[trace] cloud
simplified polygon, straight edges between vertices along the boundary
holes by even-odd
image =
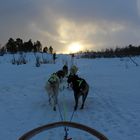
[[[52,45],[56,51],[62,51],[66,50],[68,45],[73,42],[78,42],[82,43],[85,49],[100,49],[108,47],[112,47],[118,45],[127,45],[131,43],[136,44],[140,43],[140,32],[139,28],[140,22],[140,4],[139,0],[119,0],[115,1],[109,0],[104,1],[102,0],[43,0],[1,0],[0,11],[0,15],[1,19],[0,24],[0,32],[4,33],[0,35],[0,42],[5,43],[11,37],[15,38],[20,37],[26,41],[31,38],[35,41],[39,40],[46,46]]]

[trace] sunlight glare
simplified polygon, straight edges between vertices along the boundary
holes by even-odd
[[[70,43],[72,44],[68,45],[68,52],[70,53],[74,53],[78,52],[82,50],[82,45],[80,43],[76,42],[74,43]]]

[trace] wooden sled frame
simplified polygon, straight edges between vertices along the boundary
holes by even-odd
[[[100,140],[107,140],[109,139],[102,134],[96,130],[87,126],[85,126],[85,125],[73,122],[63,121],[59,121],[61,122],[56,122],[45,125],[42,126],[34,129],[26,133],[18,139],[21,140],[28,140],[39,133],[43,131],[59,127],[65,126],[74,128],[82,130],[87,132]]]

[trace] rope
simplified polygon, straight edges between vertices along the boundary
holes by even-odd
[[[66,121],[67,116],[65,115],[67,114],[66,111],[67,113],[66,106],[65,97],[63,93],[63,109],[64,113],[63,111],[64,115],[63,117],[62,113],[59,103],[58,104],[58,108],[61,120],[62,121]],[[66,127],[68,126],[64,126],[65,136],[64,135],[64,140],[68,140],[68,133],[69,129]],[[72,121],[75,111],[74,109],[70,118],[70,123]],[[71,140],[71,138],[69,139]]]
[[[66,116],[66,106],[65,97],[63,93],[63,104],[64,116],[64,120],[65,122],[67,117]]]
[[[61,120],[62,122],[63,120],[63,118],[62,113],[60,109],[59,102],[58,104],[58,108]]]
[[[67,117],[66,114],[66,106],[65,97],[63,93],[63,104],[64,116],[64,120],[65,122]],[[68,140],[68,133],[69,129],[65,126],[64,128],[65,132],[64,140]]]
[[[64,116],[64,119],[62,115],[62,114],[59,103],[58,104],[58,108],[61,120],[61,121],[65,122],[63,121],[67,118]],[[64,125],[65,137],[64,135],[64,140],[67,140],[68,135],[68,131],[69,129],[65,126]]]
[[[73,112],[70,118],[70,123],[72,121],[75,111],[74,109]]]

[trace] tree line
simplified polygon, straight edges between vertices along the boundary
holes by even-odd
[[[14,40],[13,38],[9,38],[9,39],[5,46],[1,47],[0,49],[0,53],[1,55],[5,53],[10,53],[14,54],[12,53],[23,52],[44,52],[53,54],[53,48],[52,46],[48,47],[47,46],[43,47],[42,46],[41,42],[37,40],[36,42],[32,42],[32,41],[30,38],[29,41],[25,42],[22,42],[24,41],[20,38],[18,38]]]
[[[121,57],[136,56],[140,55],[140,46],[135,46],[131,44],[125,47],[116,47],[114,50],[113,48],[101,50],[102,51],[88,51],[88,50],[84,52],[79,52],[82,53],[82,57],[87,58],[103,58],[101,57],[106,58]]]
[[[53,54],[54,52],[52,51],[54,51],[52,46],[46,47],[48,46],[42,47],[42,46],[41,42],[37,40],[36,42],[32,42],[32,41],[30,38],[29,41],[25,42],[20,38],[18,38],[14,40],[13,38],[9,38],[9,39],[5,46],[1,47],[0,50],[0,55],[4,55],[4,53],[11,53],[13,54],[19,52],[43,52]],[[111,48],[109,49],[107,48],[103,50],[99,51],[90,51],[88,50],[84,52],[81,51],[82,57],[87,58],[98,58],[102,57],[106,58],[113,57],[118,57],[135,56],[140,55],[140,46],[135,46],[131,44],[125,47],[116,47],[115,49]]]

